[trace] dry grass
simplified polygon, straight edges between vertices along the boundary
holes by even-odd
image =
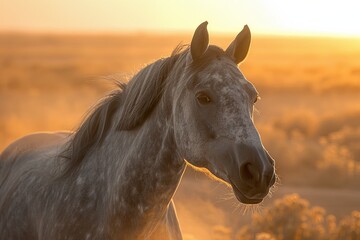
[[[347,215],[351,209],[360,209],[359,201],[352,201],[359,198],[360,164],[360,39],[265,38],[255,37],[247,60],[241,67],[246,77],[256,85],[263,99],[257,105],[259,113],[255,114],[255,119],[265,145],[277,161],[277,167],[282,180],[280,195],[275,192],[273,199],[282,196],[282,192],[299,192],[319,206],[322,202],[329,212],[339,216]],[[173,48],[182,41],[186,43],[190,41],[190,36],[153,36],[147,35],[87,36],[31,35],[0,35],[0,151],[12,141],[25,134],[36,131],[47,131],[63,129],[75,129],[88,108],[113,87],[108,81],[100,79],[111,74],[116,74],[123,79],[127,79],[145,64],[170,54]],[[183,228],[189,239],[209,239],[220,234],[226,235],[249,219],[249,215],[242,216],[242,210],[237,210],[236,200],[223,197],[229,195],[229,191],[221,185],[192,172],[188,172],[176,196],[178,211]],[[225,47],[232,39],[226,36],[215,36],[210,39],[215,44]],[[315,190],[321,187],[333,190]],[[289,189],[289,185],[298,187]],[[347,195],[343,191],[352,192]],[[338,190],[346,188],[351,190]]]

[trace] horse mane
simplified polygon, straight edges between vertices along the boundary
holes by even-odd
[[[100,144],[103,140],[106,134],[111,126],[111,121],[112,117],[116,111],[121,102],[122,93],[126,87],[126,84],[118,83],[119,89],[111,93],[106,97],[101,100],[98,104],[91,108],[88,115],[77,130],[75,132],[63,151],[58,155],[61,157],[69,160],[69,166],[68,164],[65,170],[65,173],[70,173],[72,169],[74,169],[80,165],[86,154],[90,151],[92,147]]]
[[[181,55],[185,53],[188,48],[184,49],[184,45],[180,45],[175,48],[170,57],[158,60],[142,69],[126,84],[121,82],[117,82],[119,89],[113,92],[101,100],[98,104],[91,108],[88,115],[77,130],[75,132],[65,148],[58,156],[69,160],[69,164],[66,167],[65,174],[68,174],[78,167],[88,152],[95,146],[99,145],[104,139],[111,126],[112,119],[117,109],[121,106],[123,110],[122,111],[116,127],[117,130],[131,130],[139,126],[144,122],[156,105],[161,97],[164,90],[165,81],[170,72]]]
[[[178,45],[173,51],[170,57],[166,58],[160,59],[142,69],[132,78],[124,92],[126,96],[122,106],[122,111],[118,126],[118,130],[131,130],[141,125],[149,115],[157,104],[163,94],[167,78],[177,62],[180,56],[184,55],[187,49],[183,50],[185,46],[183,45]]]

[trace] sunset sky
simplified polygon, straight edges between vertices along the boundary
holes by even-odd
[[[208,0],[184,0],[180,1],[170,0],[106,0],[100,1],[86,0],[0,0],[0,31],[53,32],[118,32],[122,31],[131,32],[145,31],[170,32],[192,32],[198,24],[206,20],[209,21],[209,31],[224,33],[237,32],[244,24],[248,24],[254,33],[260,34],[293,35],[313,35],[360,36],[360,2],[356,0],[343,0],[339,1],[327,0]]]

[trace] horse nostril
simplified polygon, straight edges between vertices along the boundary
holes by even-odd
[[[245,182],[251,185],[253,185],[259,181],[260,179],[260,174],[259,172],[253,164],[249,163],[244,163],[240,168],[240,178]]]

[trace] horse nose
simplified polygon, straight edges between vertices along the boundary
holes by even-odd
[[[257,190],[260,192],[267,191],[269,187],[273,184],[274,175],[274,171],[272,166],[270,164],[266,166],[261,166],[252,162],[249,162],[251,161],[243,163],[240,167],[240,178],[243,183],[249,188],[253,190],[254,192]]]
[[[248,146],[246,151],[243,152],[243,160],[240,166],[239,173],[241,181],[250,192],[257,193],[261,195],[268,192],[268,190],[274,182],[275,177],[274,168],[274,160],[270,156],[265,149],[257,150],[256,148]]]

